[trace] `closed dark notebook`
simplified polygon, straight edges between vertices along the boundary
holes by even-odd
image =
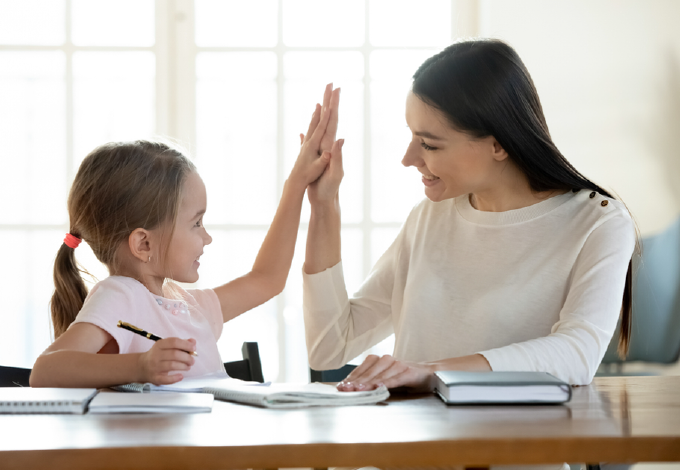
[[[532,403],[555,404],[568,402],[571,397],[571,387],[566,383],[547,373],[541,372],[474,372],[452,371],[439,371],[435,374],[435,391],[443,401],[449,404],[528,404]]]

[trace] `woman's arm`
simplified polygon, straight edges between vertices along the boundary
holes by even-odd
[[[400,290],[398,276],[408,271],[408,234],[417,217],[414,210],[391,245],[379,259],[358,291],[350,298],[345,287],[342,265],[339,261],[339,226],[332,228],[331,220],[317,219],[316,224],[310,224],[307,248],[307,260],[337,263],[317,274],[306,274],[311,270],[305,265],[303,276],[303,307],[309,364],[314,369],[325,370],[338,368],[395,332],[392,319],[395,288]],[[333,245],[333,239],[326,241],[322,237],[335,237],[335,260],[322,251]],[[340,224],[337,217],[335,223]]]
[[[326,187],[319,188],[318,181],[309,187],[310,200],[314,199],[311,205],[311,212],[308,231],[304,269],[305,274],[316,274],[334,266],[341,261],[341,218],[338,188],[343,175],[342,162],[342,154],[337,154],[331,161],[328,180],[333,176],[334,181]],[[334,189],[335,194],[330,194],[325,198],[317,197],[319,192],[332,192],[328,189]]]
[[[547,372],[564,381],[574,385],[586,385],[591,382],[613,336],[620,313],[627,269],[635,246],[635,234],[632,221],[625,208],[611,209],[614,204],[610,201],[608,213],[597,227],[592,230],[585,242],[573,267],[568,291],[557,322],[553,325],[549,335],[482,352],[494,370],[504,371],[511,370]]]
[[[610,218],[594,229],[586,241],[574,266],[570,288],[560,314],[560,319],[553,327],[550,335],[521,342],[463,357],[444,359],[439,361],[419,363],[396,360],[388,355],[382,357],[370,356],[337,387],[341,390],[346,391],[372,389],[382,383],[389,387],[407,387],[419,390],[431,390],[433,372],[439,370],[459,370],[538,371],[547,372],[571,384],[581,385],[590,383],[614,332],[620,308],[627,266],[635,244],[633,227],[629,217],[623,214]]]
[[[147,353],[127,354],[96,354],[113,339],[111,335],[95,325],[83,322],[74,324],[53,343],[35,362],[30,377],[30,386],[37,387],[99,388],[135,382],[149,382],[158,385],[175,383],[183,378],[181,373],[168,374],[172,371],[188,371],[195,361],[187,351],[195,351],[195,340],[182,340],[178,338],[167,338],[156,342]]]
[[[332,91],[327,87],[324,99],[324,107],[317,105],[295,166],[285,184],[282,196],[275,216],[250,272],[224,285],[214,289],[220,301],[224,322],[228,321],[276,296],[284,289],[293,257],[300,219],[301,207],[305,191],[308,185],[318,179],[327,167],[332,154],[338,154],[342,142],[336,142],[331,152],[324,152],[320,155],[322,140],[329,128],[337,127],[337,109],[339,97],[339,90]],[[335,122],[330,121],[333,116]]]

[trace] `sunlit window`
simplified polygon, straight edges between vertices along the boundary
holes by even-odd
[[[393,240],[409,211],[423,196],[418,176],[399,164],[410,137],[404,121],[404,103],[411,76],[423,60],[453,40],[451,0],[260,0],[256,1],[186,0],[175,2],[145,0],[0,0],[0,135],[3,170],[12,180],[0,186],[0,198],[11,203],[0,205],[0,243],[12,249],[0,250],[0,279],[8,312],[0,343],[2,364],[29,367],[51,341],[47,307],[52,289],[52,263],[67,227],[66,194],[80,162],[92,148],[107,141],[162,137],[178,140],[191,154],[208,188],[208,210],[204,221],[214,240],[205,250],[198,287],[213,287],[248,272],[270,224],[286,177],[298,153],[300,132],[306,131],[310,115],[329,81],[342,88],[341,121],[338,136],[346,139],[344,150],[345,178],[341,189],[343,261],[348,290],[355,291],[379,256]],[[243,341],[259,342],[265,376],[268,380],[299,381],[308,379],[302,310],[301,274],[309,208],[305,202],[295,259],[284,294],[226,324],[219,346],[224,361],[238,359]],[[79,262],[101,279],[108,275],[86,246],[77,250]],[[393,342],[390,338],[373,351],[390,353]]]

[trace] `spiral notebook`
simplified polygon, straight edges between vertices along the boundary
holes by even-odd
[[[0,414],[84,414],[89,402],[98,392],[93,388],[39,388],[17,387],[0,388]]]
[[[388,390],[383,386],[375,390],[362,392],[340,392],[334,386],[317,383],[305,384],[245,382],[237,379],[218,377],[185,379],[175,384],[158,386],[150,384],[129,384],[113,388],[120,391],[141,392],[169,392],[208,393],[213,395],[215,399],[270,408],[295,408],[317,406],[340,406],[373,404],[386,400],[389,396]]]

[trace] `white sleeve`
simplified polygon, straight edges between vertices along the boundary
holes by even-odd
[[[309,363],[312,368],[319,370],[326,370],[340,368],[354,358],[393,333],[392,314],[392,296],[394,289],[395,269],[405,228],[403,228],[393,243],[377,262],[366,280],[350,300],[346,290],[341,262],[334,266],[320,273],[310,275],[303,272],[303,307]]]
[[[620,211],[604,221],[589,234],[575,262],[568,293],[557,322],[548,336],[534,339],[482,352],[494,371],[545,371],[573,385],[585,385],[590,383],[604,355],[615,330],[620,312],[628,265],[634,249],[635,235],[631,219],[627,213]]]

